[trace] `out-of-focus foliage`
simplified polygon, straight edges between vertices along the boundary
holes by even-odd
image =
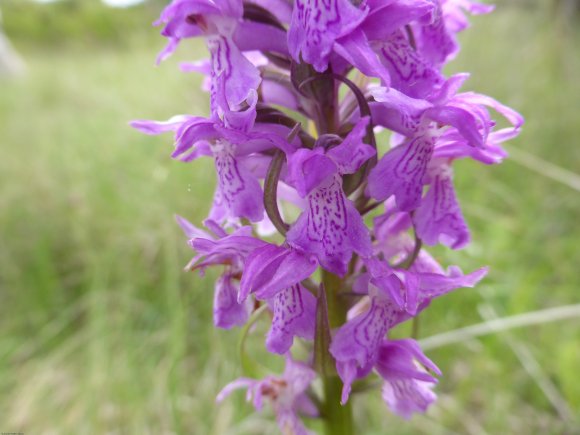
[[[12,38],[44,46],[68,46],[72,44],[84,45],[92,43],[109,44],[113,45],[126,44],[129,39],[158,33],[148,25],[158,17],[160,11],[167,2],[163,0],[149,0],[141,4],[128,8],[112,8],[97,0],[62,0],[49,3],[40,3],[29,0],[3,0],[0,4],[3,16],[3,26],[6,33]]]
[[[514,7],[522,10],[531,11],[540,11],[545,15],[547,20],[552,20],[556,19],[571,25],[580,23],[580,0],[495,0],[497,1],[490,2],[501,8],[508,7]]]
[[[106,433],[223,434],[233,425],[237,434],[272,434],[272,427],[258,416],[250,418],[241,393],[217,407],[213,399],[223,385],[239,375],[236,331],[217,331],[211,327],[212,279],[180,272],[192,253],[171,216],[177,212],[197,223],[205,216],[215,181],[209,160],[186,164],[170,160],[172,137],[148,137],[131,130],[126,123],[135,118],[165,119],[175,113],[207,114],[208,97],[200,91],[201,76],[178,73],[177,61],[203,58],[207,54],[200,44],[183,43],[176,57],[154,69],[154,58],[165,42],[149,24],[158,17],[163,1],[125,9],[107,8],[98,1],[35,4],[24,0],[0,0],[6,32],[27,63],[29,74],[16,80],[0,80],[0,430],[29,433],[96,434]],[[421,322],[421,337],[481,322],[477,307],[486,300],[502,316],[579,302],[580,192],[521,165],[515,154],[503,164],[489,169],[459,161],[456,174],[458,189],[475,243],[465,252],[436,252],[441,262],[459,264],[467,271],[486,263],[491,267],[490,275],[477,290],[462,290],[434,303]],[[512,331],[511,335],[525,345],[547,379],[567,403],[576,421],[563,422],[535,379],[528,374],[502,333],[427,352],[446,373],[437,389],[441,399],[428,415],[405,422],[388,415],[376,390],[369,401],[354,399],[363,434],[577,434],[580,420],[580,322],[574,319]],[[507,150],[519,149],[571,171],[580,172],[580,32],[578,26],[565,24],[549,2],[503,0],[495,14],[474,19],[473,28],[462,37],[463,50],[451,69],[474,72],[466,87],[490,94],[521,111],[527,121],[521,136]]]

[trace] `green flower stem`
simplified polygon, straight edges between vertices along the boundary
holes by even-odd
[[[330,435],[354,435],[354,429],[351,402],[347,402],[344,406],[340,404],[340,400],[342,388],[342,380],[337,376],[333,376],[323,379],[324,387],[325,401],[323,405],[324,421],[324,425],[325,434]]]
[[[322,280],[326,293],[328,308],[328,316],[330,328],[335,328],[341,326],[345,323],[348,308],[345,299],[338,296],[341,291],[342,283],[342,279],[338,276],[324,270],[322,272]]]
[[[350,435],[354,434],[354,426],[353,422],[352,409],[350,401],[343,405],[340,404],[342,388],[342,380],[334,373],[323,376],[324,400],[323,406],[321,410],[324,418],[325,432],[328,435]],[[344,299],[339,296],[342,281],[340,277],[323,270],[323,282],[326,293],[328,308],[328,313],[329,327],[334,328],[340,326],[345,323],[346,319],[347,307]]]

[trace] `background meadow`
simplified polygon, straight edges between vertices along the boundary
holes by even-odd
[[[176,113],[208,114],[208,97],[200,91],[201,76],[179,73],[177,62],[206,56],[202,43],[185,42],[175,57],[156,68],[154,58],[165,42],[150,25],[164,3],[152,1],[129,9],[111,9],[96,1],[72,0],[40,5],[23,0],[0,0],[4,30],[26,62],[27,72],[19,77],[0,76],[0,430],[35,434],[149,433],[154,434],[271,434],[275,429],[269,412],[256,416],[240,392],[217,407],[213,399],[222,386],[240,374],[237,346],[239,331],[216,330],[211,326],[212,275],[202,278],[181,271],[192,254],[172,217],[176,212],[199,224],[208,211],[215,180],[209,159],[187,164],[170,160],[171,137],[146,137],[128,128],[128,121],[137,118],[165,119]],[[579,303],[580,289],[580,17],[564,11],[571,2],[531,1],[501,2],[493,15],[472,18],[473,27],[460,37],[464,48],[449,70],[473,72],[465,88],[490,95],[522,112],[527,122],[521,136],[507,147],[513,156],[499,167],[485,167],[465,161],[455,165],[459,196],[472,231],[473,244],[463,252],[433,251],[444,264],[459,264],[465,271],[489,264],[492,273],[476,290],[461,290],[436,301],[421,317],[421,338],[499,317]],[[438,388],[440,400],[427,414],[405,423],[388,413],[378,390],[355,400],[355,411],[363,434],[494,434],[515,433],[580,434],[580,317],[471,338],[426,352],[445,373]],[[253,349],[259,354],[262,329],[256,330]]]

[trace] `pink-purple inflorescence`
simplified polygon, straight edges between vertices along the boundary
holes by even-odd
[[[441,69],[458,53],[457,34],[468,26],[466,15],[488,13],[493,7],[465,0],[174,0],[162,13],[158,23],[169,42],[157,60],[170,56],[183,38],[204,37],[210,54],[210,59],[183,65],[182,69],[207,75],[204,87],[210,94],[210,117],[179,115],[165,122],[135,121],[131,125],[147,134],[175,132],[174,158],[188,162],[204,157],[214,160],[217,181],[213,204],[203,230],[178,216],[178,221],[196,254],[186,270],[201,270],[216,266],[222,271],[214,287],[214,324],[221,328],[243,327],[257,310],[270,311],[271,324],[264,343],[267,350],[285,357],[286,369],[281,376],[267,376],[261,380],[241,378],[224,387],[219,400],[238,388],[244,388],[257,410],[269,401],[283,433],[309,433],[300,416],[328,418],[323,409],[332,400],[346,404],[355,384],[370,376],[382,380],[382,395],[388,408],[404,418],[425,410],[437,398],[432,389],[441,371],[424,355],[415,339],[393,340],[386,337],[393,327],[417,316],[433,299],[460,287],[474,287],[486,274],[486,267],[467,274],[454,265],[445,270],[422,247],[441,243],[457,250],[469,244],[470,235],[453,187],[453,162],[467,157],[485,164],[499,163],[507,155],[500,144],[517,135],[524,120],[518,113],[485,95],[459,91],[468,74],[444,75]],[[313,382],[339,374],[343,392],[336,397],[321,397]],[[390,144],[377,144],[374,133],[380,130],[390,130]],[[291,355],[296,338],[304,342],[300,354],[307,356],[300,362]],[[497,129],[489,109],[505,118],[505,128]],[[331,362],[332,370],[320,362],[321,355]]]

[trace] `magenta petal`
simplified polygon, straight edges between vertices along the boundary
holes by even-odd
[[[294,435],[308,435],[308,431],[298,416],[299,411],[308,410],[309,415],[316,416],[312,403],[305,393],[307,389],[316,377],[316,372],[305,364],[293,360],[287,356],[286,361],[286,368],[282,376],[268,376],[261,380],[257,380],[246,378],[240,378],[227,385],[217,396],[217,402],[221,401],[233,391],[242,388],[247,388],[246,400],[252,402],[257,411],[262,410],[266,399],[271,405],[274,411],[280,428],[283,433],[290,433]]]
[[[225,111],[230,110],[239,110],[240,106],[259,85],[261,80],[259,71],[240,51],[232,40],[229,38],[218,35],[212,35],[207,37],[207,45],[211,54],[212,68],[212,88],[211,93],[212,113],[219,115]]]
[[[266,340],[266,346],[269,351],[280,354],[286,353],[292,345],[294,335],[311,341],[314,337],[316,300],[312,294],[299,284],[297,284],[277,293],[270,302],[274,314],[271,327]]]
[[[420,282],[420,298],[424,301],[428,301],[436,297],[446,294],[455,289],[464,287],[471,288],[475,286],[480,280],[484,278],[488,271],[487,267],[480,268],[469,274],[464,275],[458,267],[450,267],[447,275],[425,273],[419,274]]]
[[[474,15],[486,14],[492,12],[495,8],[495,6],[489,4],[481,3],[469,0],[467,0],[460,3],[461,6],[467,9],[468,12]]]
[[[518,135],[518,131],[508,128],[490,133],[483,148],[476,148],[468,144],[466,140],[457,132],[453,130],[447,130],[437,141],[433,156],[434,159],[457,159],[469,157],[485,164],[496,164],[501,163],[508,154],[499,144]]]
[[[306,392],[311,383],[316,377],[316,373],[308,364],[293,360],[288,354],[286,357],[286,365],[283,376],[287,383],[286,385],[289,391],[296,399],[300,399],[302,394]]]
[[[365,35],[359,28],[351,33],[337,40],[334,48],[336,52],[366,76],[379,78],[385,86],[389,86],[391,83],[389,72],[380,61],[375,51],[371,48],[370,44]]]
[[[500,103],[496,100],[488,96],[470,92],[457,95],[455,99],[467,102],[467,103],[487,106],[492,108],[507,119],[513,127],[516,130],[520,129],[524,123],[524,119],[521,114],[510,108]]]
[[[433,383],[428,382],[415,379],[406,379],[404,380],[395,380],[384,383],[382,390],[382,397],[392,412],[406,419],[410,419],[415,412],[421,413],[425,413],[430,405],[435,402],[437,398],[436,394],[432,391]]]
[[[240,132],[248,132],[254,125],[256,117],[256,106],[258,99],[257,92],[253,89],[249,89],[245,102],[247,107],[242,110],[232,110],[228,107],[224,108],[223,119],[224,129],[218,128],[218,130],[225,131],[229,131],[231,135]]]
[[[343,386],[341,394],[341,404],[344,405],[348,401],[352,388],[352,383],[357,379],[367,376],[372,370],[373,366],[372,362],[369,362],[366,367],[357,367],[357,363],[354,361],[349,361],[345,362],[337,362],[336,365],[337,371],[343,383]]]
[[[364,18],[367,12],[356,7],[348,0],[330,0],[326,2],[321,2],[313,0],[295,0],[291,23],[288,32],[288,45],[290,53],[295,60],[300,63],[301,59],[314,66],[317,71],[322,72],[326,69],[336,39],[351,32]]]
[[[171,22],[172,19],[177,19],[178,17],[185,21],[185,18],[189,15],[215,15],[220,13],[221,11],[216,4],[218,2],[213,2],[209,0],[173,0],[162,12],[159,19],[153,24],[157,25],[164,23]]]
[[[384,244],[390,244],[394,238],[405,232],[411,227],[412,223],[409,213],[405,212],[401,212],[397,209],[394,198],[391,198],[384,203],[385,213],[381,215],[377,216],[373,219],[374,234],[378,241]],[[390,258],[390,256],[385,258]]]
[[[205,76],[209,76],[211,73],[211,63],[209,59],[203,59],[198,61],[186,62],[181,62],[179,65],[180,70],[185,73],[192,73],[194,72],[199,73]],[[202,87],[203,90],[208,91],[210,87],[203,84]]]
[[[221,328],[228,329],[234,326],[242,326],[247,321],[249,314],[248,303],[238,303],[237,299],[238,295],[238,289],[233,280],[231,274],[223,274],[217,281],[215,287],[213,314],[215,326]]]
[[[407,304],[406,297],[406,290],[403,283],[396,275],[391,272],[389,272],[373,277],[370,282],[377,288],[383,292],[383,297],[385,296],[396,305],[398,309],[403,310]],[[416,294],[416,289],[415,292],[410,292]]]
[[[283,434],[285,433],[295,435],[308,435],[312,433],[306,429],[304,424],[301,420],[296,411],[283,409],[276,413],[276,420],[280,430]]]
[[[205,257],[196,267],[205,267],[210,265],[219,264],[233,265],[240,269],[243,262],[250,253],[254,250],[265,245],[266,243],[257,238],[246,236],[238,236],[234,234],[216,240],[201,238],[194,238],[189,241],[189,245],[201,255]]]
[[[243,12],[243,3],[238,0],[212,0],[219,8],[222,14],[229,17],[242,18]]]
[[[385,340],[381,343],[376,364],[376,371],[386,380],[410,378],[418,379],[430,382],[436,382],[436,379],[424,369],[428,369],[432,372],[441,375],[439,368],[428,358],[423,353],[418,343],[412,339],[405,339],[401,340]],[[417,361],[421,366],[416,365]]]
[[[370,158],[377,153],[370,145],[363,143],[363,139],[367,132],[367,127],[370,120],[368,117],[363,117],[357,123],[346,137],[341,144],[332,148],[327,151],[326,155],[334,161],[338,167],[340,174],[350,174],[355,172]]]
[[[429,100],[436,105],[445,105],[450,99],[454,97],[465,82],[465,81],[469,79],[470,75],[469,73],[456,73],[450,77],[443,83],[441,87],[434,92],[431,96]]]
[[[413,26],[418,51],[431,63],[438,66],[442,66],[446,62],[452,58],[458,52],[458,46],[453,33],[446,27],[446,20],[440,5],[441,1],[437,0],[436,3],[437,8],[430,23],[423,25],[419,25]]]
[[[188,239],[199,238],[212,239],[211,235],[205,231],[198,228],[186,219],[178,215],[175,215],[175,219]]]
[[[370,9],[369,14],[361,26],[370,41],[379,41],[387,39],[391,34],[408,23],[428,14],[433,10],[434,6],[433,2],[428,0],[395,0],[397,1],[372,0],[368,2]]]
[[[264,212],[262,196],[262,189],[256,177],[237,160],[234,155],[234,147],[227,142],[218,140],[212,147],[215,159],[215,165],[218,177],[218,183],[221,197],[228,208],[232,216],[237,217],[244,217],[253,222],[260,222],[263,218]]]
[[[155,135],[171,131],[176,131],[183,123],[192,118],[188,116],[182,115],[178,115],[171,118],[167,121],[136,120],[130,122],[131,127],[136,129],[143,133],[150,135]]]
[[[463,108],[449,106],[440,106],[429,109],[425,112],[425,116],[430,119],[435,121],[440,124],[445,125],[450,125],[456,128],[459,132],[472,146],[481,148],[484,144],[484,139],[480,133],[477,121],[473,114]]]
[[[284,55],[288,55],[287,39],[286,32],[276,27],[270,25],[252,21],[246,20],[239,24],[234,35],[234,40],[238,48],[243,52],[257,50],[264,52],[269,51]]]
[[[341,396],[341,403],[342,405],[346,404],[349,398],[352,387],[352,384],[356,378],[357,370],[357,365],[355,361],[348,361],[346,362],[337,362],[336,364],[338,373],[343,383],[343,386]]]
[[[217,222],[221,222],[225,224],[231,223],[231,218],[229,210],[223,199],[222,195],[220,191],[219,186],[216,186],[213,199],[211,208],[209,213],[208,218]]]
[[[195,262],[190,263],[190,268],[203,268],[210,265],[221,264],[227,265],[237,270],[241,269],[243,262],[249,254],[249,253],[258,248],[266,245],[266,242],[251,236],[251,227],[241,227],[235,230],[232,234],[228,234],[215,222],[208,220],[206,222],[206,227],[213,232],[215,236],[207,233],[196,228],[182,218],[178,218],[178,222],[188,237],[191,235],[191,239],[187,243],[195,250],[200,253]]]
[[[228,233],[224,229],[218,222],[210,219],[206,219],[203,223],[210,231],[218,237],[223,238],[227,237]],[[236,229],[232,234],[232,236],[236,236],[251,237],[252,235],[252,230],[251,226],[244,226]]]
[[[397,206],[402,211],[412,211],[420,205],[426,169],[433,152],[433,138],[428,134],[413,138],[408,144],[400,145],[386,153],[369,175],[368,188],[368,194],[378,200],[384,200],[395,194]]]
[[[417,132],[421,124],[423,115],[425,111],[434,106],[429,102],[422,99],[413,98],[393,88],[377,88],[370,91],[376,101],[370,104],[373,122],[376,125],[381,125],[409,137],[414,136]]]
[[[158,65],[172,55],[176,49],[179,43],[180,39],[171,37],[168,37],[169,41],[163,49],[158,55],[156,59],[156,65]]]
[[[161,17],[153,24],[157,25],[165,23],[164,27],[161,34],[168,38],[169,42],[162,52],[158,54],[157,62],[158,64],[172,54],[178,45],[181,39],[199,36],[203,33],[195,21],[188,20],[188,17],[198,15],[208,17],[216,16],[222,12],[213,2],[204,0],[175,0],[162,11]]]
[[[246,388],[246,389],[250,388],[259,381],[249,378],[239,378],[227,384],[218,394],[216,398],[216,402],[220,403],[226,398],[233,392],[239,389]]]
[[[443,83],[444,79],[439,70],[425,60],[413,49],[402,31],[397,31],[387,39],[380,43],[378,52],[383,64],[388,68],[391,78],[391,86],[414,98],[426,98],[439,86]]]
[[[345,373],[352,375],[354,367],[363,368],[373,364],[376,358],[379,345],[384,336],[394,321],[394,309],[390,304],[371,297],[371,305],[369,310],[364,313],[360,314],[349,321],[338,329],[331,342],[330,351],[337,363],[337,369],[342,364],[341,370]]]
[[[409,270],[415,273],[436,273],[441,274],[445,272],[442,267],[433,256],[426,251],[422,249],[419,254],[415,261]]]
[[[464,219],[455,194],[451,174],[451,167],[440,167],[433,177],[429,191],[415,212],[413,219],[418,236],[425,244],[434,245],[440,242],[454,249],[459,249],[467,245],[470,239],[470,234]]]
[[[308,204],[307,208],[289,230],[287,237],[288,243],[312,254],[316,255],[322,267],[331,272],[342,276],[346,273],[348,264],[352,256],[353,251],[367,257],[372,251],[369,232],[353,203],[345,197],[341,184],[341,179],[336,176],[314,190],[308,196]]]
[[[435,364],[424,355],[415,341],[410,339],[404,340],[384,341],[380,348],[376,366],[377,371],[385,381],[382,392],[383,398],[391,410],[396,414],[404,418],[410,418],[413,412],[425,412],[430,404],[435,401],[436,397],[431,388],[438,381],[426,372],[425,367],[440,375],[439,370]],[[423,367],[419,366],[415,363],[421,363]]]
[[[280,105],[295,111],[299,110],[299,102],[297,93],[283,83],[273,80],[264,79],[261,86],[261,92],[264,103],[273,104]]]
[[[329,157],[325,156],[322,148],[317,148],[313,150],[302,148],[297,151],[288,157],[288,182],[296,188],[301,197],[305,197],[314,189],[324,182],[330,177],[337,173],[337,165]]]
[[[400,311],[405,311],[412,315],[416,314],[419,303],[419,278],[413,273],[403,270],[393,269],[385,262],[374,257],[363,260],[371,276],[370,283],[374,286],[371,290],[371,294],[392,304]]]
[[[253,291],[258,299],[270,299],[277,293],[294,285],[309,277],[317,269],[317,262],[310,256],[293,249],[268,244],[256,250],[249,255],[245,263],[240,288],[239,300],[243,300]]]
[[[175,148],[171,155],[174,158],[182,159],[187,152],[194,148],[207,144],[208,141],[215,139],[218,135],[214,127],[215,123],[204,118],[196,117],[192,117],[180,125],[175,136],[176,137]]]

